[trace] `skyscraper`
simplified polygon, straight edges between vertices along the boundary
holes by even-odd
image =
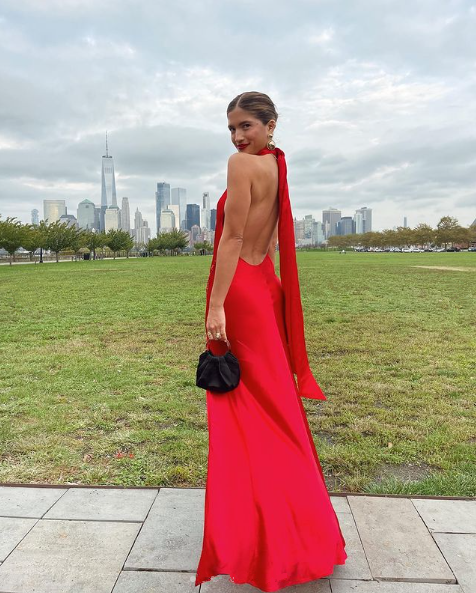
[[[210,210],[210,199],[209,192],[203,192],[202,197],[201,221],[201,226],[207,229],[211,229]]]
[[[351,216],[343,216],[337,224],[337,235],[348,235],[354,233],[355,222]]]
[[[106,233],[110,230],[117,230],[120,228],[121,220],[121,214],[120,210],[118,206],[109,206],[105,211],[105,226],[104,230]]]
[[[100,231],[104,231],[105,227],[105,211],[109,205],[117,207],[117,203],[115,179],[114,166],[113,157],[108,154],[108,148],[107,131],[106,133],[106,153],[102,158],[102,180],[101,203]]]
[[[130,225],[130,209],[128,197],[122,197],[121,224],[121,229],[125,231],[130,233],[131,228]]]
[[[39,225],[39,212],[37,209],[33,209],[31,212],[31,224],[35,226]]]
[[[135,214],[134,221],[134,229],[133,233],[134,239],[136,246],[143,247],[149,242],[150,238],[150,230],[147,221],[143,219],[142,214],[137,207]]]
[[[170,204],[171,199],[170,190],[170,184],[163,182],[159,182],[157,185],[157,191],[155,192],[156,202],[156,215],[157,235],[159,235],[161,227],[161,214],[162,210],[166,210]]]
[[[187,204],[186,213],[186,229],[191,231],[192,226],[196,226],[200,227],[200,208],[198,204]]]
[[[372,209],[365,207],[356,210],[354,215],[355,227],[355,233],[360,234],[370,232],[372,229]]]
[[[176,221],[177,228],[182,230],[185,229],[186,209],[187,202],[186,193],[186,189],[182,188],[172,188],[171,193],[171,205],[179,205],[179,221]]]
[[[90,230],[94,228],[95,220],[95,206],[93,202],[87,199],[86,199],[78,204],[77,213],[78,227],[84,229],[88,229]]]
[[[179,205],[174,204],[170,204],[168,208],[161,210],[161,232],[169,232],[175,229],[179,230],[179,223],[178,225],[179,217]]]
[[[332,236],[337,234],[337,224],[341,218],[341,211],[337,209],[329,207],[327,210],[323,210],[322,217],[322,221],[324,226],[324,230],[326,239]]]
[[[52,223],[59,220],[61,216],[67,214],[67,210],[65,200],[43,200],[44,212],[44,220],[48,223]]]

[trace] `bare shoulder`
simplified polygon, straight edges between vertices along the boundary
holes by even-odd
[[[239,171],[247,170],[251,170],[255,166],[256,162],[256,155],[252,155],[245,153],[240,153],[238,152],[231,155],[228,160],[228,169],[234,171],[241,170]]]

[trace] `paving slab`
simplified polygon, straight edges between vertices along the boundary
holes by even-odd
[[[43,517],[47,519],[89,520],[137,522],[144,521],[158,493],[158,489],[134,489],[70,488],[49,510]]]
[[[339,513],[351,513],[351,510],[346,497],[342,496],[330,496],[330,499],[332,504],[335,511]]]
[[[162,570],[169,572],[180,570],[196,571],[199,560],[203,538],[205,489],[161,488],[153,504],[148,516],[126,561],[125,570],[149,569]]]
[[[17,517],[40,518],[48,511],[50,507],[66,493],[68,489],[56,488],[14,487],[4,486],[0,488],[0,516],[7,517]]]
[[[415,508],[411,500],[405,498],[387,497],[357,496],[348,495],[347,499],[351,508],[370,568],[373,578],[377,580],[409,581],[452,584],[457,582],[446,561]]]
[[[464,592],[465,593],[476,593],[476,534],[464,534],[438,533],[434,532],[433,536],[454,573]]]
[[[262,593],[261,589],[252,586],[248,584],[236,584],[230,581],[229,576],[225,575],[217,575],[210,581],[202,583],[200,593]],[[312,581],[298,585],[292,586],[279,589],[279,593],[331,593],[330,581],[326,578]]]
[[[166,572],[122,571],[112,592],[113,593],[198,593],[199,587],[195,587],[194,583],[196,577],[195,573]]]
[[[369,582],[361,581],[343,581],[331,580],[332,593],[464,593],[463,589],[458,585],[403,582],[392,582],[373,581]]]
[[[15,549],[0,566],[0,593],[110,593],[122,568],[125,559],[140,528],[139,523],[47,520],[40,520],[36,524]]]
[[[0,562],[3,562],[6,558],[18,544],[32,528],[38,520],[36,519],[22,518],[0,517]]]
[[[476,533],[476,506],[475,501],[467,500],[448,500],[426,499],[411,499],[421,517],[430,531],[434,531],[452,533]]]
[[[356,579],[371,579],[372,577],[369,566],[353,515],[350,513],[337,513],[338,518],[346,544],[345,548],[348,556],[344,565],[335,565],[333,573],[328,578]]]

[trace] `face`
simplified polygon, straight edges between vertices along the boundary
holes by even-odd
[[[271,120],[265,125],[258,119],[249,112],[237,107],[228,114],[228,125],[231,135],[231,140],[239,152],[245,152],[251,154],[257,154],[261,149],[265,147],[268,141],[268,134],[273,133],[275,126],[275,120]]]

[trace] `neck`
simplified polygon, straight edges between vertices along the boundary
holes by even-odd
[[[271,150],[266,147],[268,146],[264,146],[260,151],[258,151],[257,155],[267,154],[271,153],[276,154],[276,148],[275,148]]]

